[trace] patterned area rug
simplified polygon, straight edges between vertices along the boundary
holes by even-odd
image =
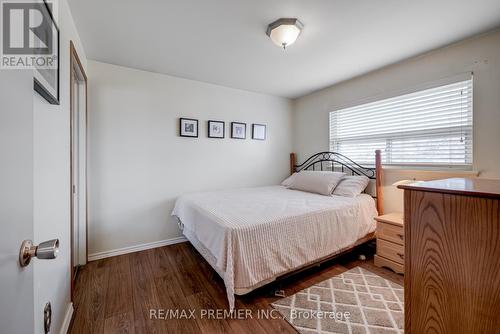
[[[357,267],[314,285],[295,294],[281,299],[272,304],[297,331],[304,334],[323,333],[403,333],[404,323],[404,314],[403,287],[362,268]]]

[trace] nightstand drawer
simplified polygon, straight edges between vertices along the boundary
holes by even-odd
[[[377,222],[377,237],[386,240],[402,245],[404,245],[404,235],[403,230],[404,230],[402,226],[398,226],[391,224],[382,222],[378,221],[380,222]]]
[[[394,261],[401,264],[404,264],[404,246],[391,242],[380,239],[377,239],[377,255]]]

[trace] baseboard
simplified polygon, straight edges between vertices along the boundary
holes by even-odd
[[[73,305],[73,303],[69,303],[68,307],[67,308],[63,322],[61,327],[60,334],[67,334],[69,327],[70,326],[74,310]]]
[[[126,254],[140,251],[155,248],[166,246],[187,241],[186,237],[176,237],[178,238],[173,238],[165,240],[157,241],[149,243],[142,244],[121,248],[107,251],[90,254],[88,256],[88,262],[106,258]]]

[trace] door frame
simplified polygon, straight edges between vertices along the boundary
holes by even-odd
[[[73,252],[74,244],[74,198],[73,183],[74,177],[73,154],[73,126],[74,102],[73,89],[75,79],[73,75],[74,71],[74,67],[78,67],[84,79],[85,103],[85,158],[85,165],[86,163],[85,174],[85,226],[86,251],[85,258],[88,263],[88,214],[87,165],[87,146],[88,122],[87,118],[88,114],[88,89],[87,91],[88,81],[87,76],[79,57],[73,42],[70,40],[70,87],[70,152],[70,275],[71,297],[72,302],[74,298],[74,256]]]

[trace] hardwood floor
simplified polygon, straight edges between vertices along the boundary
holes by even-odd
[[[257,319],[257,311],[271,308],[270,304],[280,297],[274,296],[274,291],[280,289],[289,295],[354,267],[360,266],[392,281],[403,284],[403,277],[388,270],[373,266],[373,248],[365,245],[350,253],[332,261],[261,288],[247,295],[236,298],[236,309],[249,309],[254,316],[243,319],[233,319],[213,320],[196,316],[196,319],[150,319],[150,310],[184,309],[188,314],[193,308],[199,316],[202,309],[227,309],[225,286],[222,280],[210,266],[188,242],[100,260],[88,264],[82,268],[76,282],[74,302],[75,312],[69,333],[271,333],[297,333],[284,319]],[[365,254],[369,258],[365,261],[357,260],[358,254]]]

